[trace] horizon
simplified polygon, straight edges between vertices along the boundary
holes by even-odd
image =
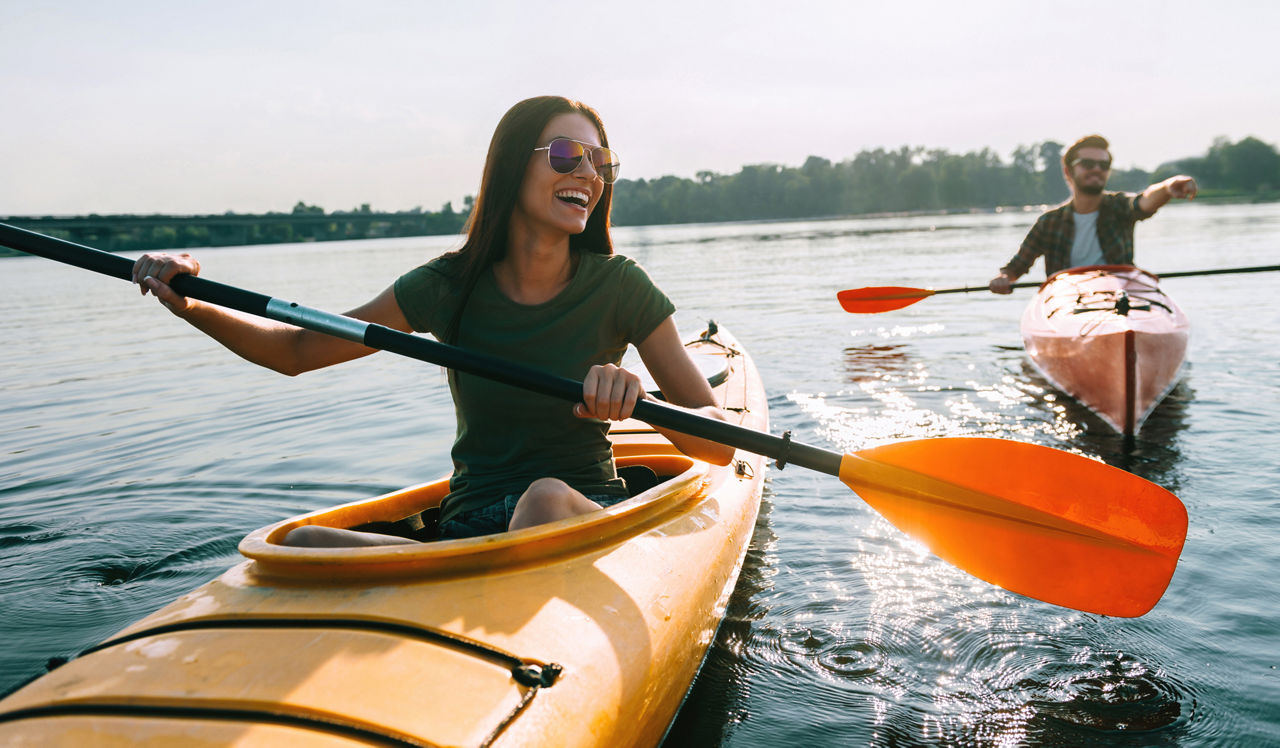
[[[5,219],[19,218],[67,220],[93,217],[110,218],[134,217],[139,218],[201,218],[223,216],[250,217],[264,217],[270,215],[294,217],[293,209],[300,203],[311,209],[322,209],[325,216],[360,215],[363,207],[368,205],[370,215],[389,215],[419,212],[424,214],[441,212],[444,205],[433,208],[426,206],[392,209],[382,209],[368,202],[349,208],[330,208],[298,200],[286,208],[271,208],[258,212],[241,212],[228,209],[188,213],[128,212],[120,213],[34,214],[0,214]],[[1023,203],[1011,203],[992,206],[974,206],[911,210],[922,214],[939,213],[954,211],[990,210],[997,213],[1004,209],[1043,207],[1050,204],[1042,201],[1033,200]],[[803,220],[821,220],[845,218],[860,218],[880,214],[842,213],[838,214],[806,216]],[[1153,173],[1164,164],[1148,170],[1137,165],[1131,169],[1116,169],[1115,172],[1136,170],[1148,173]],[[663,175],[646,179],[650,181],[674,177],[691,181],[694,177],[680,177],[676,175]],[[466,204],[452,205],[454,213],[463,214],[467,212]],[[855,154],[836,161],[832,160],[833,164],[849,162],[854,158]],[[800,220],[792,219],[763,218],[759,219],[739,219],[744,221],[763,220]],[[785,168],[799,168],[801,164],[776,164]],[[762,164],[745,164],[740,169]],[[1006,165],[1011,163],[1001,155]],[[894,215],[902,211],[888,211]],[[625,182],[627,178],[621,178],[618,182]],[[467,194],[463,199],[475,197]],[[760,162],[765,165],[777,162]]]
[[[1163,163],[1204,154],[1218,137],[1237,142],[1248,135],[1274,145],[1280,132],[1280,97],[1261,95],[1274,88],[1269,32],[1280,22],[1280,7],[1226,1],[1207,16],[1199,5],[1175,1],[1150,11],[1086,1],[1074,16],[1010,1],[946,4],[805,3],[781,11],[765,3],[652,4],[606,8],[562,19],[556,12],[505,0],[478,7],[411,5],[375,0],[354,13],[345,3],[281,1],[263,9],[242,0],[211,6],[179,6],[143,0],[121,9],[79,0],[50,4],[11,0],[0,34],[0,96],[10,113],[0,145],[0,215],[267,213],[287,211],[299,202],[345,212],[366,203],[381,212],[434,211],[476,193],[490,134],[504,111],[521,98],[554,91],[584,101],[601,112],[626,179],[693,178],[699,170],[727,174],[761,162],[797,167],[812,155],[837,163],[865,150],[925,147],[961,154],[989,148],[1007,162],[1014,148],[1050,140],[1066,144],[1091,131],[1108,136],[1118,168],[1154,171]]]

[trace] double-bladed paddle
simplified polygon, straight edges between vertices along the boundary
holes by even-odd
[[[1187,513],[1177,496],[1148,481],[1098,461],[1043,446],[990,438],[939,438],[901,442],[844,455],[705,417],[657,401],[638,401],[633,416],[647,422],[839,477],[882,515],[944,559],[975,576],[1021,594],[1058,605],[1111,616],[1141,616],[1162,596],[1176,567],[1187,529]],[[582,383],[352,318],[313,309],[193,276],[177,276],[169,283],[178,293],[233,309],[299,326],[572,402],[582,399]],[[133,263],[126,258],[0,223],[1,245],[130,281]]]
[[[960,293],[989,290],[987,286],[950,288],[937,290],[895,286],[883,286],[842,290],[836,294],[844,311],[852,313],[878,313],[896,310],[914,304],[927,297],[939,294]],[[1173,272],[1156,275],[1161,279],[1179,277],[1275,271],[1280,270],[1280,265]],[[1011,283],[1011,289],[1038,287],[1043,284],[1036,282]]]

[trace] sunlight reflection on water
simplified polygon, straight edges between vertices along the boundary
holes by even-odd
[[[1160,631],[1160,612],[1136,621],[1120,621],[1047,606],[987,585],[945,564],[839,489],[788,473],[771,477],[778,504],[759,580],[746,569],[742,588],[751,596],[747,618],[725,622],[734,632],[735,671],[756,685],[726,708],[729,744],[850,744],[897,745],[992,745],[1097,743],[1163,744],[1230,733],[1249,718],[1205,712],[1204,692],[1226,684],[1196,683],[1184,660],[1191,638]],[[860,318],[847,318],[839,358],[809,350],[803,369],[754,345],[767,373],[781,369],[797,382],[774,408],[775,429],[802,429],[814,440],[841,451],[855,451],[897,441],[942,436],[987,436],[1035,442],[1096,458],[1100,456],[1176,489],[1176,444],[1186,395],[1175,392],[1127,453],[1076,404],[1059,396],[1024,361],[1016,339],[1016,303],[1003,328],[978,313],[958,321],[865,325]],[[794,330],[823,326],[795,309]],[[850,732],[844,714],[866,714],[865,727]],[[764,727],[760,715],[771,715],[789,727]],[[834,375],[824,380],[813,373],[826,362]],[[803,688],[803,704],[782,695]],[[762,683],[791,684],[770,692]]]
[[[1127,744],[1280,744],[1274,627],[1280,557],[1273,459],[1280,400],[1275,397],[1273,278],[1178,279],[1168,284],[1193,320],[1191,367],[1129,448],[1026,364],[1016,327],[1023,300],[979,294],[929,299],[889,317],[848,316],[834,302],[837,289],[891,283],[936,287],[981,282],[1013,251],[1036,214],[1007,214],[622,229],[615,236],[619,251],[637,258],[676,302],[685,333],[711,317],[732,330],[753,355],[769,389],[773,432],[842,452],[940,436],[987,436],[1027,441],[1105,460],[1178,492],[1193,518],[1185,552],[1166,598],[1143,619],[1114,619],[1049,607],[979,581],[932,556],[831,477],[796,468],[770,469],[755,538],[715,646],[668,741],[669,746]],[[454,426],[440,369],[382,356],[289,380],[260,372],[202,339],[116,282],[22,258],[1,261],[0,332],[8,354],[0,376],[0,607],[9,648],[0,656],[0,676],[7,687],[38,671],[49,656],[76,652],[217,574],[236,559],[235,544],[247,531],[292,514],[379,493],[443,474]],[[383,289],[397,274],[456,244],[456,236],[317,246],[234,248],[201,253],[209,276],[322,308],[347,309]],[[1173,208],[1139,230],[1154,272],[1201,268],[1207,246],[1224,267],[1272,262],[1280,215],[1276,206],[1194,206]],[[50,286],[79,305],[51,303]]]

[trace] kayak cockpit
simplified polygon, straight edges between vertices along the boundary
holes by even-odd
[[[367,580],[395,577],[429,577],[490,573],[502,567],[515,568],[543,563],[609,546],[688,513],[705,493],[713,467],[679,454],[632,454],[617,457],[619,473],[635,468],[649,468],[658,483],[622,502],[596,512],[517,531],[465,539],[357,548],[307,548],[282,545],[283,538],[293,529],[306,525],[376,530],[433,512],[448,492],[447,478],[380,496],[291,518],[255,531],[241,540],[239,551],[254,562],[255,574],[306,581]]]
[[[279,545],[288,531],[307,524],[351,528],[398,521],[437,506],[449,490],[445,479],[281,521],[249,534],[239,547],[248,559],[11,695],[0,712],[0,743],[46,744],[283,745],[535,745],[584,746],[655,745],[661,741],[725,615],[757,521],[765,473],[764,458],[741,450],[731,466],[713,466],[687,458],[645,423],[630,420],[613,424],[609,435],[621,475],[638,465],[651,469],[660,482],[605,510],[527,529],[471,539],[363,548],[304,548]],[[690,345],[731,372],[713,391],[732,423],[760,431],[768,429],[768,399],[754,366],[725,331],[709,331]]]

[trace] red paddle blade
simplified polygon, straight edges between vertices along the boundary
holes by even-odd
[[[1017,593],[1065,607],[1112,616],[1135,617],[1148,612],[1162,596],[1175,569],[1185,538],[1187,526],[1186,509],[1174,494],[1140,477],[1085,457],[1033,444],[990,438],[943,438],[896,443],[844,456],[840,478],[898,528],[924,543],[938,556],[978,577]]]
[[[906,307],[934,294],[933,290],[906,287],[870,287],[842,290],[837,295],[839,301],[844,310],[851,313],[877,313],[890,311]]]

